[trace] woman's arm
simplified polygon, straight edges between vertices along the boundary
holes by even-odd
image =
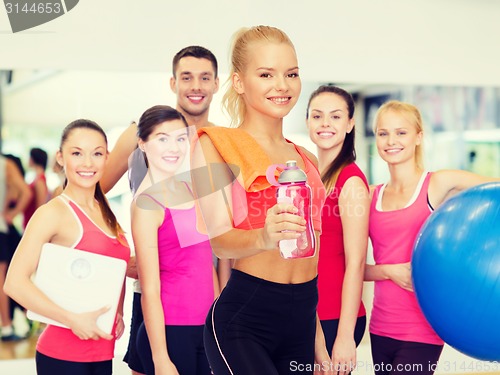
[[[365,266],[364,281],[377,281],[390,280],[392,281],[402,288],[409,291],[413,291],[411,272],[411,262],[406,263],[373,265],[366,264]]]
[[[126,289],[126,284],[125,280],[124,280],[117,310],[116,319],[116,323],[115,338],[118,339],[122,336],[124,332],[125,326],[123,319],[123,313],[124,301]]]
[[[328,353],[326,349],[326,344],[324,335],[320,321],[316,314],[316,322],[315,345],[315,358],[314,375],[318,375],[337,374],[333,371],[333,367]]]
[[[391,280],[404,289],[409,291],[413,291],[412,287],[411,272],[411,264],[409,263],[393,264],[379,264],[377,265],[365,264],[364,281],[376,281]],[[371,203],[376,186],[374,185],[370,185],[370,201]]]
[[[490,182],[499,182],[500,178],[495,178],[483,176],[471,172],[460,170],[442,170],[432,173],[428,193],[429,200],[434,209],[438,207],[447,199],[463,190],[482,184]]]
[[[442,204],[445,200],[463,190],[482,184],[490,182],[498,182],[500,179],[482,176],[467,171],[457,170],[441,170],[431,174],[428,196],[431,205],[435,208]],[[365,276],[365,281],[391,280],[396,283],[400,287],[409,291],[413,291],[411,276],[411,262],[406,263],[378,265],[366,265]]]
[[[137,267],[141,288],[141,300],[145,326],[150,344],[155,368],[164,364],[170,364],[172,363],[168,355],[165,332],[164,315],[163,307],[161,301],[161,292],[157,231],[163,220],[164,214],[164,210],[159,207],[155,210],[142,208],[134,202],[132,205],[132,234],[135,247]]]
[[[440,170],[431,175],[428,194],[429,201],[434,208],[439,207],[445,200],[463,190],[482,184],[490,182],[498,182],[500,179],[478,175],[467,171],[457,170]],[[413,291],[411,276],[411,262],[398,264],[366,265],[365,271],[365,281],[370,281],[391,280],[404,289]]]
[[[192,173],[193,185],[197,203],[201,211],[214,253],[221,259],[237,259],[251,256],[267,250],[274,250],[278,248],[278,241],[285,239],[297,239],[306,228],[304,219],[296,214],[297,208],[290,204],[278,204],[270,208],[267,212],[265,224],[263,228],[251,230],[234,229],[232,219],[233,215],[232,194],[233,184],[238,184],[230,169],[220,155],[207,135],[202,135],[194,147],[192,161]]]
[[[217,267],[217,271],[218,281],[220,292],[222,292],[222,291],[226,285],[229,279],[234,261],[231,259],[219,259],[218,262]]]
[[[214,300],[220,296],[221,290],[217,273],[216,268],[213,264],[212,269],[212,276],[214,295]]]
[[[341,312],[338,330],[332,353],[332,361],[334,365],[356,364],[356,346],[354,338],[354,332],[361,300],[368,241],[368,221],[370,205],[369,192],[364,183],[359,177],[351,177],[345,183],[339,197],[339,210],[342,224],[346,266],[342,289]]]
[[[135,254],[132,256],[131,256],[127,265],[126,276],[134,279],[138,279],[137,263]]]
[[[108,306],[89,313],[79,314],[70,312],[62,308],[53,302],[32,282],[31,277],[37,268],[43,244],[51,242],[53,238],[60,233],[60,228],[67,224],[61,221],[62,212],[56,206],[59,202],[52,201],[51,203],[43,206],[35,212],[27,226],[11,262],[4,287],[5,292],[27,309],[66,325],[81,339],[97,338],[101,337],[110,340],[113,336],[104,332],[97,327],[96,321],[98,316],[109,310]]]
[[[109,192],[112,188],[124,174],[128,168],[128,159],[130,155],[137,147],[137,124],[133,121],[119,137],[114,147],[109,155],[103,177],[101,178],[100,183],[102,189],[104,193]]]

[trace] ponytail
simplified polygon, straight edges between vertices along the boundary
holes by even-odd
[[[99,182],[97,182],[95,190],[94,197],[98,202],[103,216],[108,227],[109,227],[120,243],[125,244],[124,238],[124,232],[117,220],[116,217],[111,209],[108,201],[101,187]]]

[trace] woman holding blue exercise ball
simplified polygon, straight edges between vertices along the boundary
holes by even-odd
[[[424,133],[421,115],[418,108],[408,103],[397,101],[389,101],[380,107],[375,117],[374,128],[377,149],[380,156],[388,165],[390,176],[389,181],[375,187],[372,191],[369,231],[373,247],[374,265],[367,265],[365,269],[365,281],[375,281],[374,303],[369,326],[373,361],[376,375],[383,375],[398,371],[403,371],[410,374],[433,374],[442,351],[444,342],[434,331],[427,321],[420,309],[413,291],[410,263],[415,240],[424,222],[432,212],[450,197],[463,190],[480,184],[500,180],[477,175],[463,170],[444,170],[429,172],[424,169],[422,144]]]
[[[411,264],[414,289],[418,302],[426,318],[438,335],[448,344],[466,355],[480,360],[496,362],[500,361],[500,321],[497,316],[500,305],[500,281],[498,274],[500,263],[500,182],[479,185],[466,190],[444,202],[429,218],[421,229],[414,247]]]

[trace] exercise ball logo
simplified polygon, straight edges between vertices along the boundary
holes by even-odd
[[[78,4],[79,0],[4,0],[5,6],[11,27],[14,33],[32,28],[53,20],[63,15],[73,9]]]

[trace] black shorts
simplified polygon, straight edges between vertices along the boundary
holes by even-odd
[[[203,325],[195,326],[177,326],[169,325],[165,327],[166,344],[168,353],[170,359],[176,367],[177,371],[182,375],[210,375],[211,371],[206,356],[203,341]],[[144,368],[146,375],[155,375],[155,368],[146,328],[144,322],[139,329],[137,336],[137,350]]]
[[[112,375],[112,360],[101,361],[97,362],[76,362],[56,359],[45,355],[37,351],[35,357],[37,373],[39,375],[86,375],[90,374],[97,375]]]
[[[204,334],[205,349],[214,375],[247,375],[264,374],[268,375],[297,374],[313,374],[314,354],[316,326],[316,311],[318,298],[317,285],[317,278],[307,282],[298,284],[280,284],[261,279],[234,269],[230,278],[220,297],[214,303],[207,317]]]
[[[8,228],[8,233],[0,233],[0,262],[5,262],[10,263],[16,249],[21,239],[21,236],[14,225],[10,224]]]
[[[8,257],[7,240],[8,234],[6,233],[1,233],[0,231],[0,262],[10,262],[9,255]]]
[[[374,369],[376,375],[390,375],[396,373],[402,373],[410,375],[432,375],[436,369],[441,353],[443,349],[443,345],[439,345],[416,342],[404,341],[374,334],[370,334],[372,354]]]
[[[334,319],[330,320],[320,320],[321,324],[325,338],[326,345],[328,353],[331,354],[332,352],[334,343],[337,336],[338,328],[340,319]],[[366,316],[361,316],[357,318],[357,319],[354,331],[354,338],[357,347],[363,338],[366,326]]]

